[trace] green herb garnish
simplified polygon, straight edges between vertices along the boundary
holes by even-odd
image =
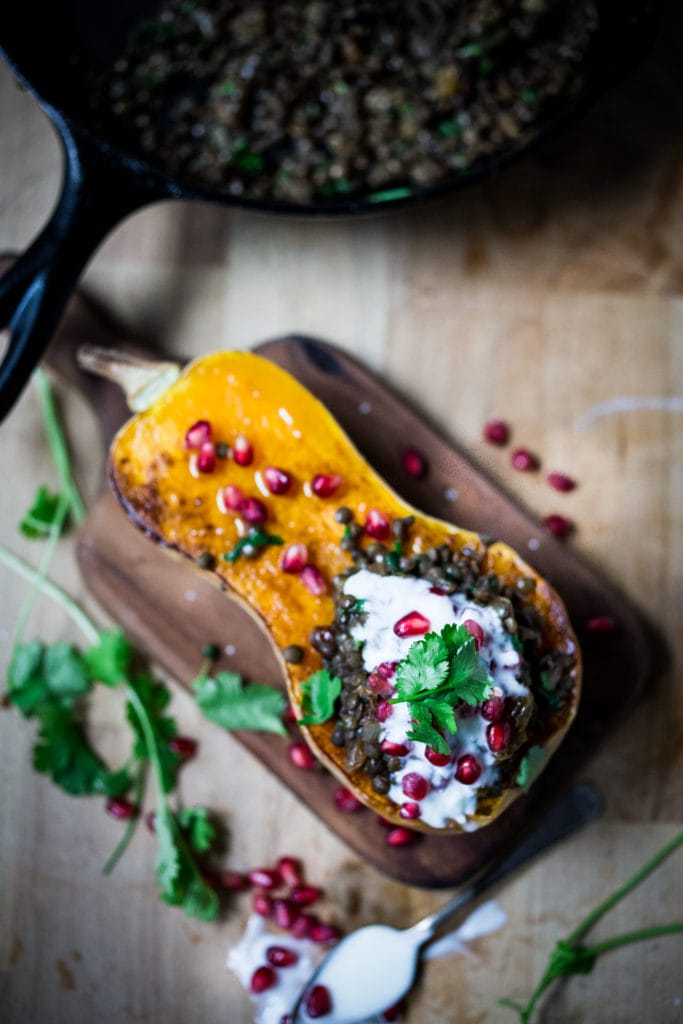
[[[281,718],[287,701],[281,690],[261,683],[244,683],[239,675],[233,672],[221,671],[214,677],[202,674],[195,679],[192,684],[197,703],[207,718],[228,730],[247,729],[286,735],[286,730]]]
[[[278,546],[283,544],[283,539],[278,536],[268,534],[258,529],[251,529],[246,535],[238,540],[235,546],[230,552],[226,553],[222,556],[224,560],[235,563],[242,554],[247,555],[250,553],[250,549],[256,549],[270,545],[274,545]]]
[[[539,746],[534,746],[529,749],[520,762],[515,781],[517,785],[527,792],[541,772],[547,761],[547,755],[543,748]]]
[[[457,727],[454,710],[460,700],[474,706],[485,698],[490,691],[491,681],[484,662],[477,653],[474,639],[463,625],[447,624],[440,633],[430,633],[410,646],[407,657],[398,665],[396,676],[396,694],[390,703],[407,702],[415,725],[407,737],[425,743],[438,752],[446,754],[451,751],[440,730],[455,734]]]
[[[302,682],[302,708],[304,715],[300,720],[300,724],[309,725],[322,724],[333,716],[335,703],[342,690],[342,682],[340,678],[331,675],[327,670],[323,669],[315,673]]]
[[[380,203],[389,202],[411,197],[413,193],[411,189],[407,187],[396,187],[396,188],[379,191],[369,194],[366,198],[367,203]]]
[[[66,517],[61,517],[60,494],[51,492],[47,487],[41,485],[37,490],[33,503],[19,524],[19,529],[24,536],[30,539],[47,539],[54,526],[61,532],[66,524]]]

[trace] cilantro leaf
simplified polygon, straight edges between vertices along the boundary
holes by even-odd
[[[72,709],[51,701],[41,705],[38,713],[41,724],[33,754],[33,764],[36,771],[49,775],[56,784],[72,795],[80,795],[106,792],[107,769],[90,746],[80,725],[75,718]]]
[[[320,724],[330,719],[334,712],[334,705],[342,690],[342,682],[340,678],[331,675],[327,670],[323,669],[313,674],[301,683],[302,693],[302,708],[305,713],[300,723],[305,725]]]
[[[446,754],[450,753],[450,748],[442,735],[431,723],[431,711],[427,705],[418,704],[411,707],[411,714],[413,718],[413,728],[406,734],[409,739],[424,743],[436,751]]]
[[[287,735],[281,718],[286,702],[284,694],[280,690],[266,684],[252,683],[244,684],[239,674],[221,671],[215,677],[199,676],[192,683],[198,705],[208,719],[228,730],[249,729]]]
[[[84,652],[83,659],[91,678],[110,686],[115,685],[127,677],[132,653],[131,644],[121,629],[113,629],[106,631],[101,631],[98,642]]]
[[[9,698],[20,710],[26,717],[30,717],[35,711],[39,704],[48,696],[49,692],[42,670],[42,666],[44,651],[44,646],[39,640],[35,640],[16,646],[11,659],[8,670],[8,676]]]
[[[284,543],[283,539],[278,536],[268,534],[261,530],[253,527],[245,536],[239,539],[233,549],[222,556],[224,560],[235,563],[242,554],[246,555],[262,547],[270,545],[280,546]]]
[[[547,760],[547,756],[543,748],[539,746],[532,746],[524,756],[520,762],[515,781],[526,793],[540,773],[545,765]]]
[[[47,646],[44,651],[43,662],[43,672],[50,692],[56,696],[73,697],[87,693],[91,687],[91,683],[85,664],[81,655],[72,645],[65,643],[58,643]]]
[[[66,526],[66,516],[62,511],[61,495],[50,491],[42,484],[37,490],[32,505],[19,524],[19,530],[26,537],[30,539],[44,539],[48,537],[53,526],[62,518],[60,533]]]
[[[200,806],[192,806],[181,810],[177,814],[178,825],[186,835],[193,851],[199,853],[204,853],[210,850],[218,838],[218,831],[210,813],[206,807]]]
[[[439,634],[429,633],[422,640],[412,644],[405,659],[398,665],[396,677],[396,691],[404,699],[409,699],[421,690],[436,688],[446,679],[448,672],[448,648]]]
[[[437,727],[451,734],[455,734],[457,730],[457,725],[453,706],[447,701],[430,701],[428,706]]]
[[[168,741],[179,733],[175,719],[162,714],[170,701],[170,692],[164,684],[154,679],[149,674],[141,674],[130,680],[129,684],[141,701],[158,748],[158,759],[160,767],[160,781],[165,793],[170,792],[174,787],[177,771],[181,761],[180,755],[169,748]],[[135,707],[128,701],[126,709],[127,718],[135,734],[136,738],[133,749],[135,756],[141,759],[149,758],[148,742],[143,726]]]
[[[203,878],[180,832],[180,825],[164,802],[157,810],[156,822],[157,850],[157,877],[160,887],[160,898],[168,904],[181,907],[187,915],[208,921],[216,920],[219,910],[219,900],[216,892]]]

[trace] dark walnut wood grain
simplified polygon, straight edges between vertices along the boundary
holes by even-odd
[[[338,782],[323,771],[300,771],[287,757],[287,741],[254,732],[237,733],[238,739],[362,858],[395,879],[418,886],[450,886],[464,881],[505,848],[571,781],[645,685],[651,670],[649,630],[636,610],[575,553],[549,536],[536,520],[494,484],[451,443],[359,363],[332,346],[309,338],[287,337],[256,346],[256,351],[289,371],[326,404],[367,459],[403,497],[426,512],[509,542],[549,579],[564,598],[583,647],[585,666],[584,694],[578,716],[558,753],[529,795],[518,800],[500,819],[477,833],[445,838],[421,836],[415,845],[401,850],[388,847],[371,811],[363,809],[349,816],[338,812],[332,800]],[[201,646],[215,642],[232,653],[222,655],[220,664],[253,679],[284,686],[269,637],[228,597],[196,572],[190,563],[157,547],[129,522],[111,494],[105,492],[93,507],[81,534],[78,553],[82,573],[91,592],[143,650],[185,686],[197,672]],[[86,377],[75,365],[74,352],[81,342],[126,344],[77,296],[48,355],[53,365],[92,400],[101,420],[105,444],[127,413],[113,385]],[[399,454],[407,440],[427,456],[429,471],[422,481],[406,477]],[[582,624],[593,615],[611,615],[620,625],[615,633],[605,636],[586,634]]]

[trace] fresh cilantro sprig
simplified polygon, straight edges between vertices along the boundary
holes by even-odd
[[[576,974],[586,974],[592,971],[599,957],[606,953],[626,945],[674,934],[683,933],[683,921],[635,930],[590,946],[585,945],[582,940],[603,916],[634,889],[683,844],[683,831],[666,844],[622,885],[603,901],[577,926],[567,938],[558,941],[552,951],[544,975],[525,1006],[508,999],[499,1000],[501,1005],[513,1010],[518,1016],[520,1024],[530,1024],[533,1013],[541,998],[556,979]]]
[[[304,715],[300,720],[300,724],[307,725],[321,724],[327,721],[333,716],[335,703],[342,690],[342,681],[339,677],[333,676],[325,669],[316,672],[301,683],[302,697],[302,708]]]
[[[285,736],[286,731],[282,718],[287,699],[282,691],[269,685],[252,682],[245,684],[237,672],[219,671],[213,677],[202,671],[192,684],[196,702],[208,719],[228,730],[248,729],[268,732]]]
[[[451,751],[441,731],[453,734],[457,731],[455,709],[460,700],[474,706],[490,693],[491,681],[484,661],[477,653],[474,639],[463,625],[448,624],[438,633],[431,633],[412,644],[405,659],[399,663],[396,675],[396,693],[390,703],[408,703],[414,727],[407,735],[410,739],[425,743],[440,753],[447,754]]]

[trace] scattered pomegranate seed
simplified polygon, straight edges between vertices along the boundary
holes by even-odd
[[[395,674],[399,664],[399,662],[382,662],[377,667],[376,671],[387,679],[391,679]]]
[[[318,474],[312,478],[311,487],[313,494],[320,498],[327,498],[333,496],[344,482],[343,477],[335,474]]]
[[[480,714],[482,718],[492,723],[498,722],[503,716],[505,708],[505,698],[503,694],[495,691],[489,698],[482,702]]]
[[[256,969],[252,975],[250,983],[251,991],[255,994],[260,994],[275,986],[277,982],[277,976],[274,970],[269,966],[265,965]]]
[[[360,802],[350,790],[344,787],[339,787],[334,794],[334,802],[337,809],[344,813],[352,813],[357,810],[362,806]]]
[[[272,966],[280,968],[286,968],[295,965],[299,959],[299,955],[292,949],[282,946],[271,946],[266,949],[266,958]]]
[[[305,544],[301,543],[293,543],[286,546],[283,551],[280,560],[280,567],[284,572],[295,574],[301,573],[308,563],[308,552]]]
[[[402,791],[405,795],[415,800],[421,800],[426,796],[430,789],[430,785],[429,781],[417,772],[409,772],[403,777],[401,785]]]
[[[286,493],[290,490],[292,482],[291,476],[285,471],[276,467],[268,466],[263,471],[263,478],[268,489],[273,495],[281,495]]]
[[[403,757],[409,753],[409,749],[407,745],[384,739],[381,744],[381,748],[384,753],[390,756]]]
[[[106,800],[105,810],[108,815],[118,820],[126,820],[134,817],[137,813],[137,809],[135,805],[124,797],[113,797]]]
[[[300,884],[293,887],[291,891],[291,899],[294,904],[300,907],[310,906],[319,900],[323,895],[323,890],[316,886]]]
[[[487,728],[486,735],[488,745],[492,752],[497,753],[503,752],[507,747],[510,741],[511,735],[511,728],[510,723],[505,721],[490,724]]]
[[[301,741],[291,744],[288,751],[289,757],[293,764],[298,768],[305,770],[309,770],[314,768],[316,764],[316,760],[310,749],[305,742]]]
[[[421,636],[427,633],[431,628],[430,620],[417,611],[412,611],[396,622],[393,628],[394,634],[400,638],[415,636]]]
[[[396,847],[406,847],[414,844],[419,839],[418,835],[409,829],[399,826],[391,829],[386,836],[386,842],[389,846]]]
[[[402,1000],[382,1012],[381,1016],[381,1020],[390,1024],[401,1019],[405,1012],[405,1000]]]
[[[470,785],[477,781],[481,774],[482,768],[480,764],[474,756],[470,754],[465,754],[460,757],[456,763],[455,779],[459,782],[466,785]]]
[[[552,514],[544,517],[543,522],[547,529],[558,539],[566,539],[574,530],[574,523],[566,517],[559,514]]]
[[[485,634],[483,629],[479,623],[471,619],[467,619],[462,623],[468,632],[474,639],[476,651],[480,651],[485,639]]]
[[[282,882],[279,872],[275,869],[261,867],[257,867],[248,871],[247,876],[251,884],[260,888],[269,890],[277,888]]]
[[[330,993],[326,986],[320,985],[314,985],[306,995],[304,1004],[306,1012],[310,1018],[316,1018],[322,1017],[330,1013],[333,1006],[332,998]]]
[[[490,443],[501,446],[507,444],[510,436],[510,432],[508,424],[504,421],[499,419],[492,419],[485,424],[483,431],[484,439]]]
[[[300,860],[292,856],[283,856],[278,860],[276,869],[285,884],[289,886],[294,886],[303,884],[304,880],[304,871],[303,866]]]
[[[512,466],[516,469],[522,471],[532,471],[537,470],[540,464],[538,458],[532,453],[526,449],[521,448],[516,450],[512,453],[511,460]]]
[[[283,720],[286,725],[294,725],[297,721],[296,715],[290,704],[284,710],[282,716]]]
[[[304,567],[300,574],[302,581],[310,593],[314,596],[322,596],[327,593],[327,582],[318,568],[310,564]]]
[[[389,697],[394,693],[395,687],[386,677],[377,672],[372,672],[367,679],[367,686],[380,696],[385,698]]]
[[[386,540],[390,536],[391,528],[391,520],[382,512],[374,508],[368,510],[365,521],[364,530],[367,535],[377,540]]]
[[[432,764],[440,767],[449,764],[451,760],[451,755],[442,753],[434,750],[428,746],[425,749],[425,758]]]
[[[262,524],[268,519],[268,511],[265,505],[259,498],[249,497],[243,500],[239,507],[239,511],[243,519],[247,522],[253,524]]]
[[[197,470],[202,473],[211,473],[215,469],[216,461],[215,449],[212,442],[205,442],[200,448],[197,456],[196,463]]]
[[[603,615],[590,618],[584,623],[585,629],[589,632],[597,634],[607,634],[616,631],[616,621],[610,616]]]
[[[291,900],[282,898],[276,898],[273,902],[273,919],[276,925],[285,930],[290,930],[298,915],[297,908]]]
[[[176,736],[168,739],[168,747],[170,751],[179,755],[182,761],[188,760],[195,756],[198,745],[196,740],[192,738],[183,736]]]
[[[247,466],[252,463],[254,455],[253,448],[245,436],[240,434],[236,438],[233,447],[233,456],[236,463],[241,466]]]
[[[252,895],[252,910],[257,914],[266,918],[270,918],[273,912],[273,898],[262,892],[257,892]]]
[[[249,888],[250,884],[249,879],[243,873],[227,870],[220,873],[219,878],[221,885],[226,889],[233,892],[237,892],[244,891]]]
[[[293,937],[300,939],[309,937],[312,929],[320,923],[318,918],[314,915],[309,913],[300,913],[294,921],[290,930]]]
[[[185,447],[189,450],[198,450],[206,443],[212,441],[212,430],[211,425],[208,421],[200,420],[191,426],[186,433],[185,438]]]
[[[448,596],[448,592],[442,588],[437,586],[432,586],[429,588],[429,592],[438,596]]]
[[[245,499],[243,492],[238,486],[230,484],[224,487],[219,493],[219,509],[223,505],[225,510],[238,511]]]
[[[405,802],[400,806],[399,813],[402,818],[409,820],[417,819],[420,815],[420,808],[418,803],[412,802]]]
[[[424,455],[414,448],[407,448],[403,450],[401,457],[404,469],[407,475],[416,479],[421,479],[426,475],[427,465]]]
[[[376,713],[377,720],[382,723],[386,721],[393,713],[393,708],[388,700],[382,700],[377,704]]]
[[[547,482],[555,489],[561,492],[569,492],[576,488],[577,485],[574,479],[564,474],[555,472],[552,472],[547,475]]]
[[[323,922],[318,922],[311,927],[309,935],[311,941],[317,944],[324,945],[336,942],[341,938],[341,931],[335,926],[329,923]]]

